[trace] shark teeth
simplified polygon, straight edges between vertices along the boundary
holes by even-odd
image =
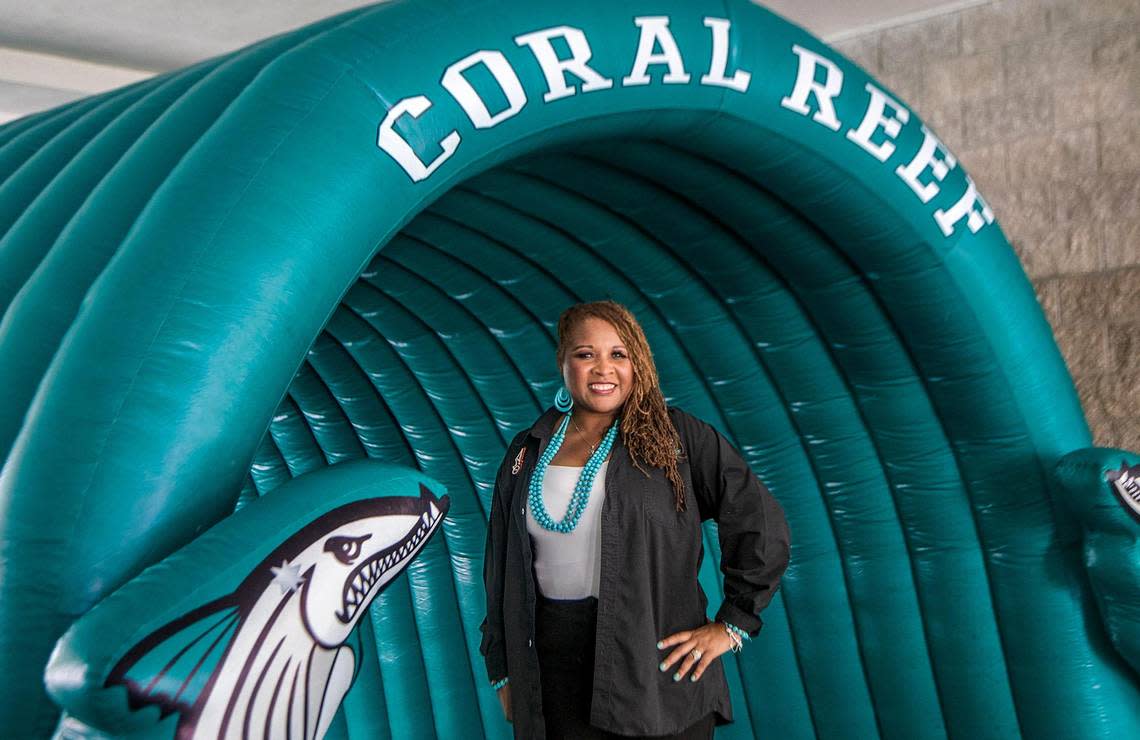
[[[411,535],[406,538],[397,548],[382,551],[357,568],[345,591],[343,599],[343,609],[337,616],[343,624],[350,622],[367,599],[372,588],[384,573],[404,561],[418,549],[440,517],[440,509],[431,501],[428,510],[421,515],[419,524]]]

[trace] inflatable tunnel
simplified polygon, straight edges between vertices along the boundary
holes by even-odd
[[[549,406],[560,379],[554,358],[556,317],[572,302],[612,297],[644,323],[667,400],[712,423],[739,448],[788,512],[793,560],[758,637],[725,660],[736,721],[717,730],[718,738],[1140,738],[1140,534],[1137,454],[1094,448],[1071,380],[1027,279],[984,199],[948,149],[891,90],[806,32],[746,0],[435,2],[405,0],[364,8],[196,65],[0,127],[0,681],[0,724],[11,737],[173,736],[177,710],[131,706],[123,687],[110,685],[111,664],[173,609],[235,558],[277,558],[261,513],[287,504],[324,517],[362,490],[347,473],[375,478],[433,525],[442,489],[449,500],[442,524],[360,620],[354,685],[322,730],[330,737],[509,737],[478,651],[484,538],[494,476],[509,440]],[[715,525],[706,523],[703,585],[715,610],[720,591]],[[273,573],[289,581],[289,554]]]

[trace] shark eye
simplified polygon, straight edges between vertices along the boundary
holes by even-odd
[[[350,564],[360,555],[363,543],[370,538],[372,534],[368,534],[358,537],[351,537],[337,536],[329,538],[324,545],[324,551],[332,554],[337,560],[346,565]]]

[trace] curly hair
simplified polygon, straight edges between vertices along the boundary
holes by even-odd
[[[559,372],[568,353],[574,330],[587,318],[601,319],[613,326],[630,355],[634,382],[632,390],[621,408],[620,434],[635,466],[648,477],[649,473],[642,464],[663,469],[674,490],[675,507],[678,512],[685,510],[685,486],[678,469],[681,447],[679,435],[668,415],[652,353],[641,325],[627,308],[611,299],[572,305],[561,313],[558,322],[558,345],[556,355]]]

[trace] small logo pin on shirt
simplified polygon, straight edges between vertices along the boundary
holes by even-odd
[[[521,448],[514,461],[512,469],[512,475],[517,475],[521,469],[526,452],[526,447]]]

